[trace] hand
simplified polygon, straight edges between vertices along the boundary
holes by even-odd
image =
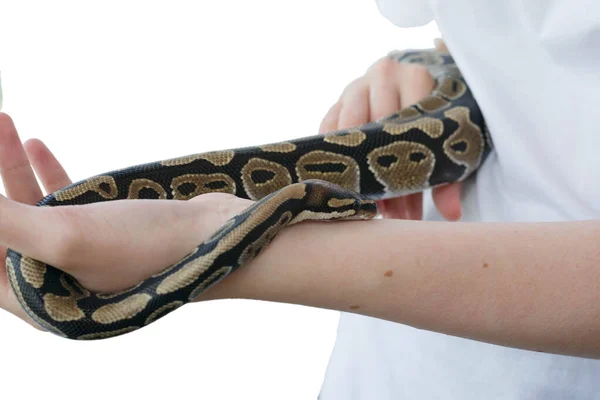
[[[23,145],[20,140],[15,127],[10,117],[6,114],[0,112],[0,173],[7,196],[15,202],[32,205],[39,201],[43,195],[35,177],[32,166],[37,173],[46,191],[51,192],[59,189],[71,183],[70,179],[60,164],[49,150],[41,141],[33,139]],[[0,240],[0,303],[0,307],[16,315],[37,327],[27,316],[19,304],[8,282],[5,266],[6,250],[6,240]],[[0,209],[0,239],[7,237],[12,233],[5,229],[11,225],[5,222],[15,216],[3,207],[7,200],[0,196],[2,205]],[[24,232],[27,228],[27,220],[22,220],[20,229]]]
[[[64,270],[78,279],[83,286],[93,291],[111,292],[125,289],[162,270],[185,256],[227,220],[250,205],[251,201],[224,194],[207,194],[189,201],[159,200],[115,201],[79,206],[51,207],[34,207],[43,195],[36,181],[33,170],[37,172],[46,192],[53,192],[71,183],[64,169],[44,144],[38,140],[30,140],[23,146],[12,121],[8,115],[0,113],[0,172],[8,198],[0,196],[0,258],[5,259],[6,246]],[[0,261],[0,307],[36,326],[22,310],[7,280],[4,261]]]
[[[350,128],[382,118],[419,101],[431,93],[434,88],[434,81],[425,67],[413,64],[402,64],[386,57],[381,59],[369,68],[365,75],[355,80],[346,87],[337,103],[333,105],[322,121],[320,128],[321,133]],[[384,218],[407,219],[422,219],[423,193],[418,193],[411,195],[379,201],[378,206]],[[439,212],[448,220],[457,220],[461,216],[460,193],[460,183],[455,183],[438,187],[432,190],[434,202]],[[437,51],[448,51],[442,41],[437,40],[436,45]]]

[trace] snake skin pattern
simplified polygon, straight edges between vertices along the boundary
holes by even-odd
[[[60,336],[75,339],[102,339],[128,333],[147,325],[191,301],[257,255],[285,227],[304,220],[349,219],[371,219],[377,214],[375,200],[419,192],[432,187],[465,179],[480,166],[493,147],[481,112],[470,90],[450,55],[432,50],[391,52],[389,56],[399,62],[425,65],[436,81],[436,88],[427,98],[386,118],[350,129],[260,146],[197,154],[128,168],[100,175],[71,185],[45,197],[37,206],[81,205],[96,202],[123,199],[165,199],[186,200],[205,193],[222,192],[257,201],[252,206],[226,223],[216,232],[180,261],[128,290],[117,293],[93,293],[80,285],[75,278],[54,267],[12,250],[8,250],[6,262],[9,281],[22,307],[41,327]]]

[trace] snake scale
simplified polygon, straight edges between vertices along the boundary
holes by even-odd
[[[100,175],[73,184],[45,197],[37,206],[63,206],[124,199],[165,199],[186,200],[207,192],[222,192],[257,201],[246,210],[229,221],[180,261],[129,289],[118,293],[92,293],[71,276],[54,267],[9,249],[6,262],[9,281],[20,303],[30,317],[46,330],[70,339],[102,339],[131,332],[153,322],[192,300],[253,258],[285,227],[304,220],[369,219],[377,215],[376,200],[423,191],[428,188],[465,179],[480,166],[492,149],[492,143],[481,112],[469,88],[450,54],[427,50],[392,51],[388,56],[400,62],[425,65],[436,81],[434,92],[420,102],[383,119],[350,129],[262,146],[204,153],[136,166]]]

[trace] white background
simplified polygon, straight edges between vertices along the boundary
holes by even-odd
[[[290,2],[278,0],[172,1],[52,1],[0,0],[0,66],[4,90],[4,110],[14,118],[23,140],[36,136],[47,142],[75,181],[121,167],[205,151],[259,144],[317,133],[321,118],[350,81],[363,74],[369,65],[394,48],[431,47],[432,39],[439,35],[435,25],[405,31],[393,26],[379,14],[374,0],[307,0]],[[38,332],[0,309],[0,398],[81,399],[167,398],[228,399],[316,399],[335,337],[338,313],[295,306],[244,301],[224,301],[189,305],[150,326],[122,337],[96,342],[74,342]]]

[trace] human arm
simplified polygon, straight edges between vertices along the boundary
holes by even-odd
[[[364,124],[392,114],[401,109],[416,103],[431,93],[434,88],[435,83],[425,67],[417,64],[400,63],[389,57],[383,57],[369,67],[364,75],[358,78],[346,86],[340,97],[326,114],[322,121],[319,131],[323,133],[350,128]],[[422,219],[423,192],[409,195],[378,201],[379,210],[384,218],[409,219],[417,220]],[[459,220],[462,213],[460,201],[461,182],[435,187],[431,192],[434,204],[442,216],[448,220],[453,221]],[[441,39],[435,39],[436,51],[448,53],[448,50]]]
[[[375,220],[371,221],[324,223],[307,222],[284,229],[257,258],[199,297],[198,301],[229,298],[241,298],[291,303],[358,313],[430,330],[518,348],[588,357],[600,358],[600,303],[597,299],[600,288],[600,255],[596,248],[600,234],[600,221],[545,223],[464,223]],[[114,291],[132,286],[185,255],[229,218],[246,208],[252,202],[227,195],[204,195],[190,201],[119,201],[76,207],[38,208],[29,205],[39,194],[33,186],[22,186],[22,181],[32,174],[25,163],[14,158],[22,149],[11,121],[3,115],[0,119],[0,167],[10,200],[0,196],[0,243],[65,269],[91,290]],[[4,278],[1,282],[0,306],[27,320]],[[67,178],[53,159],[47,158],[45,162],[59,182]],[[29,144],[30,161],[41,167]],[[49,184],[53,174],[38,173]]]
[[[517,348],[595,358],[600,358],[600,304],[597,300],[600,289],[600,255],[596,245],[600,237],[600,221],[546,223],[462,223],[377,220],[368,222],[308,223],[286,229],[258,258],[206,293],[204,299],[245,298],[299,304],[363,314],[434,331]]]
[[[272,297],[264,287],[245,296],[286,302],[297,284],[300,288],[326,286],[313,291],[298,291],[297,303],[361,313],[424,328],[509,346],[594,357],[598,357],[598,327],[591,316],[598,313],[594,298],[599,281],[595,266],[594,250],[596,223],[462,225],[455,227],[437,223],[426,223],[427,231],[419,224],[389,225],[391,221],[376,221],[378,228],[355,234],[350,229],[345,236],[339,226],[331,227],[329,240],[316,234],[314,244],[308,232],[279,249],[294,249],[294,243],[309,243],[293,255],[284,250],[279,255],[285,257],[288,280],[284,282],[276,270],[247,268],[239,274],[265,273],[246,281],[266,282],[271,275],[277,284],[295,286],[276,289]],[[324,119],[321,132],[354,126],[393,112],[397,108],[416,102],[431,90],[433,83],[425,70],[412,66],[401,65],[385,58],[374,64],[365,75],[349,85]],[[384,216],[390,218],[420,219],[422,196],[414,195],[381,202]],[[433,198],[439,212],[451,221],[460,216],[459,184],[433,189]],[[300,260],[311,266],[310,270],[289,265]],[[491,238],[488,249],[481,247],[482,238]],[[273,247],[273,262],[277,259],[277,247]],[[213,296],[219,296],[218,291],[227,287],[217,287]],[[401,270],[400,278],[390,265]],[[318,271],[311,281],[307,274]],[[324,293],[333,297],[319,298]],[[310,254],[320,254],[314,260]],[[311,284],[301,283],[308,278]]]
[[[18,135],[12,119],[6,114],[0,112],[0,173],[6,194],[12,200],[11,204],[20,204],[34,205],[42,196],[42,191],[36,180],[33,169],[34,167],[44,188],[50,192],[57,190],[71,183],[70,179],[60,164],[44,143],[38,140],[29,140],[23,146]],[[37,327],[20,306],[8,283],[4,261],[6,250],[4,242],[0,239],[0,293],[0,307],[23,319],[32,325]],[[6,221],[14,217],[11,207],[0,207],[0,231],[2,226],[6,226]],[[0,203],[8,205],[5,198],[0,197]],[[6,236],[10,232],[2,232],[2,236]]]

